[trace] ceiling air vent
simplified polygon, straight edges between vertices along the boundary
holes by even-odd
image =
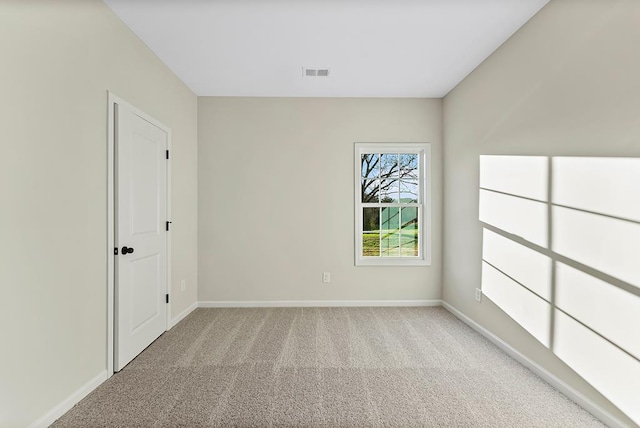
[[[309,68],[303,67],[303,76],[306,77],[329,77],[330,72],[330,68]]]

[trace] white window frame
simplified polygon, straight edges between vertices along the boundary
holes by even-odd
[[[431,266],[431,260],[431,177],[431,143],[355,143],[354,150],[354,174],[355,228],[354,232],[355,238],[355,266]],[[361,155],[372,153],[388,154],[393,153],[415,153],[419,155],[419,188],[418,203],[369,204],[361,202]],[[412,206],[417,206],[419,219],[418,229],[419,239],[418,257],[368,257],[362,256],[363,208],[376,206],[397,206],[401,207]]]

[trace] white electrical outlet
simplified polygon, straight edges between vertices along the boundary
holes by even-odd
[[[322,278],[322,282],[325,283],[330,283],[330,272],[323,272]]]
[[[475,291],[475,299],[477,302],[481,302],[482,298],[482,290],[480,288],[476,288]]]
[[[186,280],[184,279],[182,280],[181,281],[181,291],[185,291],[186,287]]]

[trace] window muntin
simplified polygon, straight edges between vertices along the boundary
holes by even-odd
[[[429,209],[427,170],[429,156],[429,145],[425,143],[405,144],[356,143],[355,151],[356,201],[356,265],[429,265],[429,245],[424,213]]]

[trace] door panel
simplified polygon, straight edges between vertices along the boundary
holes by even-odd
[[[159,253],[136,260],[130,261],[130,284],[136,285],[129,289],[130,294],[129,299],[132,304],[131,321],[129,326],[131,330],[129,333],[134,334],[141,328],[145,326],[147,322],[152,321],[158,316],[161,309],[157,297],[165,291],[160,289],[160,274],[161,264],[159,258]]]
[[[143,118],[127,105],[118,103],[116,117],[116,233],[115,242],[120,254],[116,256],[115,268],[116,287],[114,367],[117,372],[121,369],[165,331],[167,323],[165,296],[167,292],[167,239],[164,225],[167,218],[167,162],[165,154],[167,149],[168,137],[166,132]],[[124,253],[124,246],[134,251]]]
[[[160,222],[158,206],[159,202],[158,185],[160,174],[159,169],[165,167],[157,162],[158,152],[158,143],[137,132],[132,135],[131,161],[134,166],[131,171],[130,184],[131,230],[131,234],[158,233],[158,227]],[[165,153],[161,146],[160,150]]]

